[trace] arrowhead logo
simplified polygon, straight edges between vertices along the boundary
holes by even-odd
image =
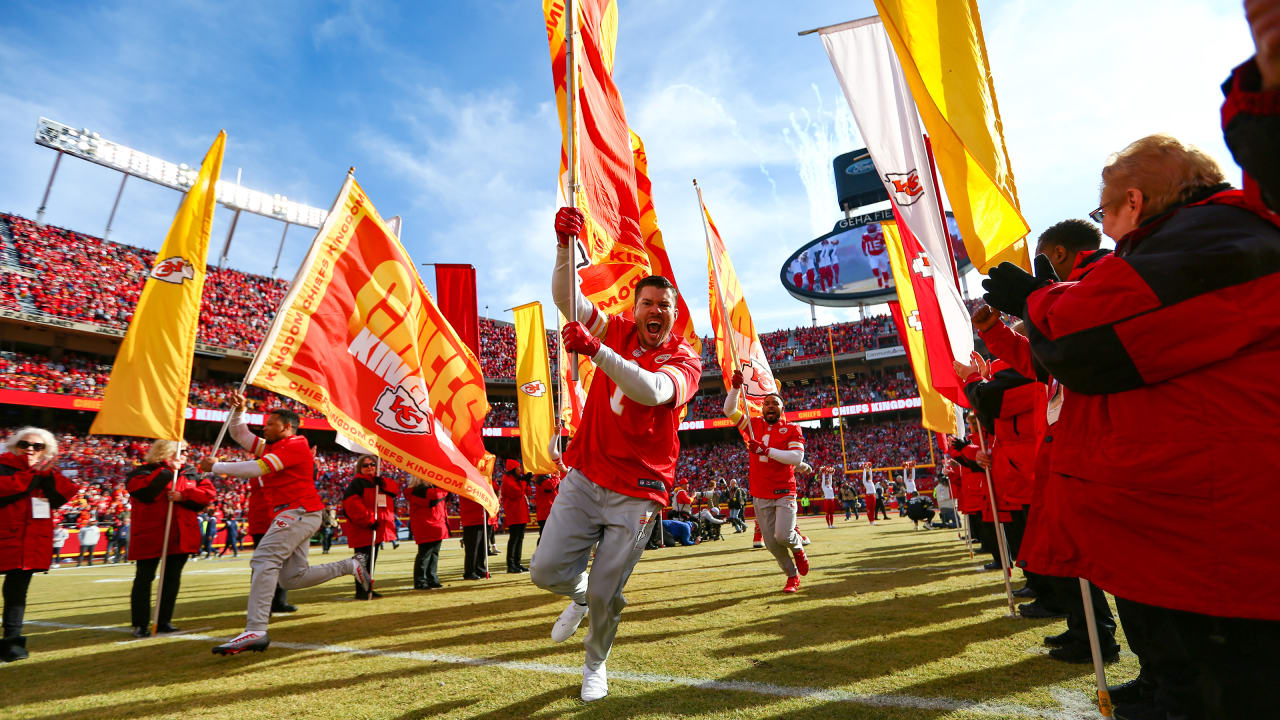
[[[913,329],[919,332],[922,331],[922,323],[920,319],[918,310],[914,310],[907,316],[906,320],[907,324]]]
[[[520,391],[532,397],[541,397],[546,394],[546,384],[541,380],[536,380],[525,383],[519,387]]]
[[[380,426],[397,433],[418,435],[431,434],[433,421],[429,412],[421,408],[409,393],[401,385],[394,388],[388,387],[380,394],[374,408],[377,414],[376,421]]]
[[[174,284],[180,285],[187,279],[194,279],[194,269],[191,263],[178,255],[164,260],[155,265],[149,276],[155,279]]]
[[[921,184],[917,170],[913,168],[908,173],[885,173],[886,188],[894,198],[895,202],[899,207],[911,205],[924,195],[924,189]]]
[[[766,396],[777,391],[775,384],[770,376],[764,372],[750,359],[741,359],[739,368],[743,376],[743,391],[748,398],[760,400]]]
[[[932,277],[932,267],[926,254],[921,252],[912,260],[912,271],[916,274],[922,277]]]

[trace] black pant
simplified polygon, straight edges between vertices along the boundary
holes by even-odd
[[[506,556],[507,568],[508,572],[519,572],[522,566],[522,553],[523,541],[526,529],[526,523],[508,525],[508,542]]]
[[[487,552],[486,535],[487,525],[472,525],[463,527],[462,537],[464,549],[464,578],[484,577],[487,573]]]
[[[415,588],[424,588],[439,585],[438,572],[437,574],[439,553],[442,541],[434,541],[430,542],[418,543],[418,550],[415,556],[413,578]]]
[[[885,520],[889,519],[888,517],[885,503],[882,497],[877,496],[876,501],[876,510],[872,514],[872,518],[876,517],[877,513]]]
[[[1067,630],[1073,643],[1084,645],[1089,643],[1087,619],[1079,579],[1040,575],[1036,575],[1036,583],[1046,585],[1049,589],[1045,596],[1037,595],[1037,602],[1049,609],[1067,613]],[[1099,639],[1099,647],[1104,654],[1118,647],[1115,638],[1116,623],[1105,595],[1101,589],[1090,583],[1090,592],[1095,618],[1095,624]],[[1032,584],[1032,576],[1028,574],[1028,584]]]
[[[159,557],[137,560],[131,595],[131,624],[135,627],[145,627],[149,625],[151,588],[159,565]],[[165,573],[162,582],[162,591],[157,620],[159,625],[169,624],[172,619],[177,596],[180,588],[182,570],[188,559],[188,554],[169,554],[165,566]]]
[[[373,545],[357,547],[352,548],[353,553],[356,553],[358,557],[364,558],[362,564],[370,578],[370,588],[373,589],[372,563],[374,562],[373,555]],[[362,599],[368,598],[357,579],[354,583],[356,597]],[[378,543],[379,549],[382,543]]]
[[[1141,676],[1150,681],[1155,689],[1155,701],[1169,713],[1194,718],[1201,718],[1199,693],[1196,688],[1196,667],[1188,649],[1181,641],[1174,623],[1173,611],[1133,601],[1116,596],[1115,601],[1118,615],[1131,649],[1139,659]]]
[[[233,554],[233,558],[238,556],[238,537],[228,533],[224,546],[218,554],[218,558],[224,555],[230,550]]]
[[[328,554],[331,548],[333,539],[334,531],[333,527],[322,527],[320,531],[321,541],[323,554]]]
[[[273,595],[272,608],[274,609],[282,606],[288,604],[287,591],[278,584]],[[265,533],[254,533],[249,536],[253,537],[255,550],[261,544],[262,540],[265,536]]]
[[[6,571],[3,586],[3,638],[9,638],[20,637],[24,619],[27,593],[34,570],[15,570]]]
[[[202,537],[202,542],[200,550],[200,554],[208,556],[212,556],[214,551],[213,546],[214,536],[206,535]]]

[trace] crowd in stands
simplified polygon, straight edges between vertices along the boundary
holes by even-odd
[[[831,324],[832,335],[830,345],[828,339],[827,326],[807,326],[767,332],[760,335],[760,342],[770,363],[796,361],[830,354],[832,346],[836,355],[859,353],[871,349],[899,345],[892,317],[886,315],[870,317],[865,319]],[[705,369],[716,367],[716,354],[714,337],[705,337],[703,341],[702,361]]]
[[[516,370],[516,336],[514,324],[494,320],[486,317],[480,317],[480,362],[484,376],[488,378],[514,378]],[[548,357],[554,375],[557,360],[558,344],[556,332],[547,331]]]
[[[847,426],[844,433],[845,454],[852,469],[865,460],[877,467],[901,466],[905,460],[914,460],[918,463],[928,463],[930,436],[916,421],[902,421]],[[748,477],[746,444],[735,439],[721,442],[682,445],[677,468],[677,480],[688,485],[690,491],[710,490],[718,478],[744,480]],[[838,429],[804,428],[806,445],[805,462],[816,468],[825,465],[842,468],[841,438]],[[811,482],[816,489],[816,478],[799,479],[800,486],[805,489]]]
[[[845,376],[840,379],[839,400],[841,405],[872,402],[918,396],[918,389],[914,377],[900,378],[895,374],[880,375],[862,375],[853,380]],[[807,384],[785,384],[779,389],[789,411],[833,407],[837,405],[833,382],[825,378],[818,378]],[[723,393],[710,394],[698,394],[690,404],[688,419],[712,419],[722,417],[722,410],[725,397]]]

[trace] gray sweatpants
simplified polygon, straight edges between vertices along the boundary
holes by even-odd
[[[608,657],[626,601],[622,591],[648,540],[654,526],[658,524],[659,504],[649,500],[627,496],[604,488],[592,482],[576,469],[571,469],[563,481],[530,563],[530,579],[539,587],[588,605],[589,629],[584,642],[587,665],[596,670]],[[594,544],[595,558],[586,572]]]
[[[794,496],[767,499],[753,498],[756,516],[760,526],[763,540],[766,547],[774,556],[784,573],[789,577],[797,576],[797,571],[793,555],[794,551],[802,549],[801,541],[795,530],[797,511],[797,502]]]
[[[298,508],[291,508],[276,515],[260,544],[255,547],[251,561],[252,577],[247,610],[246,631],[266,632],[272,601],[277,583],[286,590],[313,586],[353,572],[353,565],[350,559],[310,567],[308,558],[309,542],[320,526],[322,511],[305,512]]]

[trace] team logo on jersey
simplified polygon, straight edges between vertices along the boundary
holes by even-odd
[[[886,187],[894,197],[895,202],[899,207],[914,204],[924,193],[924,189],[920,181],[918,171],[914,168],[906,173],[885,173],[885,179]]]
[[[394,432],[406,434],[431,434],[433,422],[431,414],[420,406],[403,386],[392,388],[388,387],[379,395],[374,408],[377,414],[376,421],[379,425]]]
[[[541,380],[534,380],[521,385],[519,389],[527,395],[534,397],[542,397],[546,392],[546,384]]]
[[[673,356],[670,354],[664,354],[656,357],[655,362],[659,364],[665,363]]]
[[[637,348],[632,351],[633,357],[638,358],[644,354],[644,350],[641,348]]]
[[[194,279],[195,274],[193,265],[182,257],[174,256],[157,263],[153,268],[149,276],[155,279],[174,284],[180,285],[187,279]]]

